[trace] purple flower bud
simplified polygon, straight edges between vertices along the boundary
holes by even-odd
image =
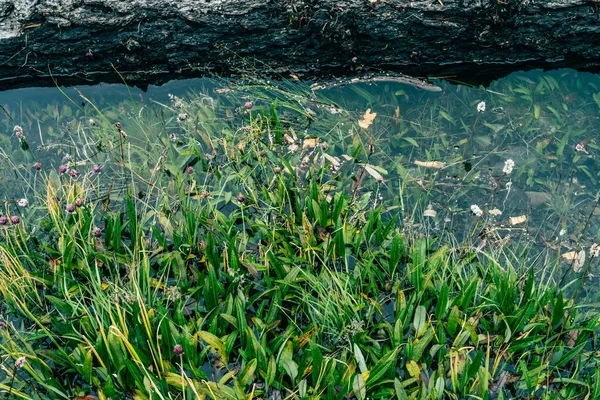
[[[68,170],[68,166],[66,165],[60,165],[58,169],[59,173],[63,174],[67,172]]]
[[[33,164],[33,168],[38,171],[40,171],[42,167],[41,163],[40,162],[36,162]]]
[[[94,227],[92,230],[92,232],[93,236],[97,237],[101,237],[103,232],[101,228],[97,227]]]
[[[69,175],[74,178],[76,178],[79,174],[77,170],[72,169],[72,170],[69,171]]]
[[[69,204],[66,205],[66,209],[65,207],[67,213],[71,214],[75,212],[75,207],[74,205],[69,203]]]
[[[274,173],[279,174],[281,173],[281,168],[278,166],[277,165],[274,169]]]
[[[18,216],[12,216],[11,218],[11,222],[14,226],[15,225],[19,224],[20,220]]]
[[[246,197],[241,193],[240,192],[237,196],[237,200],[241,203],[245,202],[246,201]]]
[[[188,166],[186,169],[186,173],[191,175],[192,174],[193,174],[195,170],[194,169],[192,166]]]
[[[184,352],[183,348],[180,344],[176,344],[173,349],[173,351],[176,356],[180,356],[184,354]]]
[[[253,103],[250,101],[249,101],[244,104],[244,108],[247,110],[249,110],[253,108]]]
[[[101,167],[98,165],[94,165],[93,167],[93,171],[95,174],[99,174],[101,171]]]
[[[76,207],[80,207],[83,206],[84,202],[82,199],[76,199],[75,204]]]
[[[8,218],[5,216],[0,216],[0,225],[6,225],[8,222]]]

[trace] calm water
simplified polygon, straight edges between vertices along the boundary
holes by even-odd
[[[7,208],[18,198],[28,198],[35,209],[36,186],[40,176],[71,162],[83,168],[98,164],[104,168],[99,185],[117,172],[99,150],[111,144],[96,139],[119,120],[129,142],[155,156],[147,158],[141,152],[128,155],[150,169],[171,143],[186,141],[182,122],[199,134],[219,135],[220,130],[241,131],[251,123],[243,104],[251,100],[254,110],[268,110],[277,96],[281,123],[288,139],[290,159],[299,164],[316,162],[315,151],[327,153],[325,160],[342,168],[355,152],[366,151],[370,169],[364,171],[360,200],[366,205],[384,204],[388,212],[402,211],[404,228],[428,236],[471,242],[483,251],[506,250],[533,263],[543,263],[556,255],[584,249],[589,260],[589,247],[600,240],[600,211],[595,207],[599,176],[600,76],[566,69],[542,73],[538,71],[516,73],[492,83],[488,88],[471,87],[448,81],[435,82],[442,90],[435,93],[399,83],[354,84],[311,93],[308,86],[296,81],[239,83],[204,79],[177,81],[143,91],[121,85],[104,85],[75,88],[33,88],[0,92],[0,158],[0,193]],[[185,104],[202,104],[205,110],[178,122],[178,103],[175,95]],[[483,235],[470,206],[477,205],[490,221]],[[564,257],[559,272],[573,275],[572,262]],[[600,269],[593,262],[588,287],[594,287]],[[508,158],[515,162],[514,170],[504,177],[503,169]],[[20,141],[12,128],[20,124],[26,137]],[[33,169],[34,162],[41,162],[41,172]],[[479,103],[485,102],[485,111],[477,112]]]

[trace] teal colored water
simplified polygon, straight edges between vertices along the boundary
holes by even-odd
[[[302,81],[262,81],[234,82],[204,79],[176,81],[144,91],[120,85],[68,88],[32,88],[0,92],[0,158],[0,194],[5,207],[16,207],[17,199],[26,198],[35,209],[41,177],[66,165],[82,174],[92,174],[94,165],[100,166],[98,201],[119,192],[128,182],[115,183],[119,169],[104,152],[121,146],[122,157],[151,172],[162,157],[168,157],[170,146],[186,147],[195,135],[217,137],[222,132],[246,132],[259,115],[273,118],[269,110],[276,108],[282,137],[279,144],[276,131],[267,141],[268,146],[285,146],[299,176],[313,166],[328,165],[333,178],[339,169],[352,168],[356,181],[354,197],[366,207],[383,205],[389,216],[400,211],[403,228],[434,238],[470,244],[481,251],[509,251],[517,258],[540,264],[558,255],[563,261],[556,276],[580,273],[590,257],[590,247],[600,240],[600,211],[597,207],[600,143],[600,76],[571,70],[517,72],[482,89],[450,81],[435,82],[442,90],[434,93],[407,84],[387,82],[353,84],[313,92]],[[599,271],[595,261],[589,266],[592,278]],[[116,122],[120,123],[127,137],[119,138]],[[210,145],[193,151],[210,154]],[[17,138],[16,124],[22,128],[24,138]],[[252,102],[251,110],[246,109],[245,102]],[[179,168],[189,166],[184,159]]]

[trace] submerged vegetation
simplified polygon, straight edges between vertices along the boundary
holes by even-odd
[[[350,399],[535,398],[600,398],[597,292],[590,290],[598,255],[597,194],[589,191],[597,181],[591,153],[598,148],[591,127],[598,117],[584,118],[584,107],[599,111],[586,97],[578,109],[551,74],[534,81],[528,77],[465,96],[466,87],[446,85],[444,94],[421,93],[406,86],[352,86],[349,90],[360,94],[360,102],[341,95],[341,89],[316,94],[298,81],[269,82],[258,79],[223,82],[198,92],[144,102],[130,97],[116,106],[107,107],[78,92],[64,93],[71,106],[48,106],[40,116],[4,107],[6,122],[14,134],[1,138],[3,206],[0,210],[1,376],[0,391],[6,399]],[[547,179],[552,170],[560,179]],[[513,150],[520,141],[526,149]]]

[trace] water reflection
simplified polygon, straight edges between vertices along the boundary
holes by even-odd
[[[345,164],[355,168],[359,191],[356,198],[367,206],[384,205],[389,214],[401,212],[404,228],[433,237],[471,242],[480,251],[508,250],[533,262],[545,262],[547,256],[567,253],[560,270],[570,274],[581,250],[600,240],[596,199],[598,179],[600,76],[571,70],[518,72],[492,83],[488,88],[477,88],[450,81],[440,81],[441,92],[425,91],[411,85],[384,82],[352,84],[313,92],[301,82],[233,82],[205,79],[174,81],[160,87],[150,86],[147,92],[117,84],[70,88],[31,88],[0,92],[0,147],[4,161],[0,167],[0,194],[6,202],[35,197],[37,177],[70,163],[70,169],[91,175],[93,166],[101,167],[98,201],[127,186],[114,182],[120,171],[103,153],[104,148],[120,144],[110,127],[120,121],[127,142],[154,155],[149,157],[142,151],[121,155],[151,171],[168,151],[168,145],[186,146],[190,130],[182,131],[183,121],[198,135],[248,129],[262,108],[268,117],[274,98],[280,98],[282,143],[300,170],[316,160],[316,148],[328,155],[319,162],[330,162],[332,177]],[[180,111],[175,98],[206,106],[192,116]],[[516,165],[510,175],[503,172],[508,159]],[[193,167],[198,157],[186,160],[179,168]],[[362,169],[351,164],[363,153]],[[472,205],[483,211],[485,218],[478,218]],[[22,126],[23,138],[13,128]],[[358,122],[370,118],[365,128]]]

